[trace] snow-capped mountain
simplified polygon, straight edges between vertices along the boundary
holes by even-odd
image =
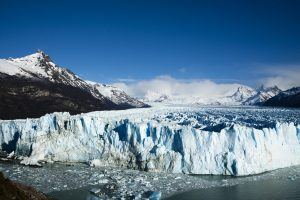
[[[22,118],[31,117],[38,117],[44,114],[56,111],[67,111],[73,114],[97,110],[124,109],[138,107],[146,107],[147,105],[130,97],[125,93],[115,88],[108,86],[103,86],[101,91],[93,84],[82,79],[69,70],[61,67],[52,62],[51,58],[42,51],[20,58],[0,59],[0,96],[0,108],[1,112],[0,119]],[[108,91],[112,91],[108,97]]]
[[[109,99],[116,104],[126,106],[126,105],[134,107],[146,107],[146,105],[142,102],[132,97],[127,94],[122,90],[121,89],[111,85],[103,84],[98,83],[90,81],[85,81],[89,84],[97,91],[105,97]]]
[[[166,94],[161,94],[156,92],[148,91],[144,98],[141,99],[141,101],[146,102],[161,102],[159,103],[165,102],[172,101],[173,98],[170,96]]]
[[[245,101],[256,94],[257,92],[253,89],[249,87],[245,86],[242,86],[238,87],[237,91],[231,96],[229,97],[234,101],[239,102],[243,102]]]
[[[266,88],[263,93],[263,91],[258,92],[250,87],[243,85],[239,85],[236,90],[231,93],[233,94],[228,96],[210,97],[200,97],[195,95],[185,96],[174,96],[163,94],[159,94],[151,92],[148,92],[143,101],[151,103],[151,102],[155,102],[155,103],[159,102],[167,104],[185,104],[206,105],[216,105],[233,106],[242,105],[250,99],[254,97],[260,93],[259,98],[261,96],[265,97],[266,100],[267,98],[267,94],[269,99],[272,95],[272,91],[271,88]],[[246,105],[255,105],[250,103]]]
[[[84,89],[90,89],[88,84],[81,79],[68,69],[60,67],[52,62],[51,58],[42,51],[39,51],[35,53],[21,58],[0,59],[0,73],[6,74],[11,76],[15,76],[19,77],[32,79],[37,80],[46,80],[50,81],[54,83],[60,83]]]
[[[141,101],[154,105],[160,104],[173,105],[219,105],[222,103],[219,103],[217,99],[213,98],[208,98],[193,96],[194,95],[186,96],[170,96],[172,95],[153,93],[152,92],[148,94],[143,98],[142,97]]]
[[[243,104],[248,105],[259,105],[271,98],[275,96],[281,92],[281,91],[277,86],[269,87],[262,86],[257,90],[256,94],[255,94],[247,99],[246,100]]]
[[[268,106],[274,106],[293,107],[300,107],[300,87],[295,87],[288,90],[280,92],[279,94],[267,100],[263,105]]]

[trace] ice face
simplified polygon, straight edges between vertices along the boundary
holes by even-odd
[[[134,109],[123,111],[107,111],[95,112],[72,116],[67,113],[57,113],[49,114],[37,119],[17,120],[10,120],[0,121],[0,141],[3,151],[10,153],[14,152],[23,164],[36,164],[41,161],[52,162],[56,161],[71,162],[87,162],[94,166],[120,166],[149,171],[159,171],[176,173],[199,174],[222,174],[238,176],[243,175],[255,174],[279,168],[300,164],[300,127],[299,122],[300,110],[246,108],[206,108],[184,107],[158,107],[143,109]]]

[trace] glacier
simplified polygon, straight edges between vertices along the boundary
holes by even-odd
[[[71,116],[69,113],[51,113],[36,119],[12,120],[0,120],[0,136],[1,150],[18,159],[25,165],[38,165],[44,162],[81,162],[88,163],[92,166],[116,166],[155,172],[160,172],[194,174],[208,174],[241,176],[255,174],[276,169],[300,164],[300,110],[247,107],[204,107],[200,108],[194,107],[161,107],[143,108],[120,111],[100,111]]]

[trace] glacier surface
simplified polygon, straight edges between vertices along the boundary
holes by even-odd
[[[46,162],[86,162],[93,166],[120,166],[148,171],[194,174],[218,174],[239,176],[260,173],[271,170],[300,164],[300,110],[247,107],[206,107],[202,108],[192,107],[154,107],[142,109],[133,109],[122,111],[101,111],[71,116],[67,113],[57,113],[49,114],[37,119],[15,120],[0,120],[0,137],[1,149],[11,156],[13,151],[16,158],[20,159],[22,164],[31,165]]]

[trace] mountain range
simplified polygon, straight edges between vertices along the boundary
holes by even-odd
[[[261,86],[257,90],[241,84],[232,95],[220,97],[202,97],[190,95],[191,96],[172,96],[165,94],[150,93],[144,98],[139,100],[130,96],[120,89],[111,85],[103,84],[82,79],[71,71],[66,68],[62,68],[54,63],[51,58],[42,51],[37,52],[24,57],[18,58],[0,59],[0,119],[36,118],[51,112],[68,112],[71,114],[75,114],[101,110],[114,110],[149,107],[149,104],[157,103],[174,104],[215,105],[233,106],[248,105],[273,106],[300,107],[300,87],[283,91],[276,86],[270,87]]]
[[[47,113],[62,111],[69,112],[75,114],[99,110],[114,110],[141,107],[148,107],[148,105],[131,97],[121,90],[112,86],[83,80],[68,69],[60,67],[53,62],[51,58],[42,51],[20,58],[0,59],[0,119],[9,119],[33,117],[39,117]]]
[[[218,105],[227,106],[271,106],[294,107],[300,107],[300,87],[296,87],[285,91],[282,91],[279,87],[275,85],[271,87],[267,87],[263,85],[256,89],[246,86],[242,85],[237,88],[237,90],[233,92],[233,94],[228,96],[214,97],[203,97],[191,96],[177,96],[175,97],[170,95],[153,93],[148,93],[148,96],[141,100],[150,104],[154,103],[175,104],[192,104],[202,106],[214,106]]]

